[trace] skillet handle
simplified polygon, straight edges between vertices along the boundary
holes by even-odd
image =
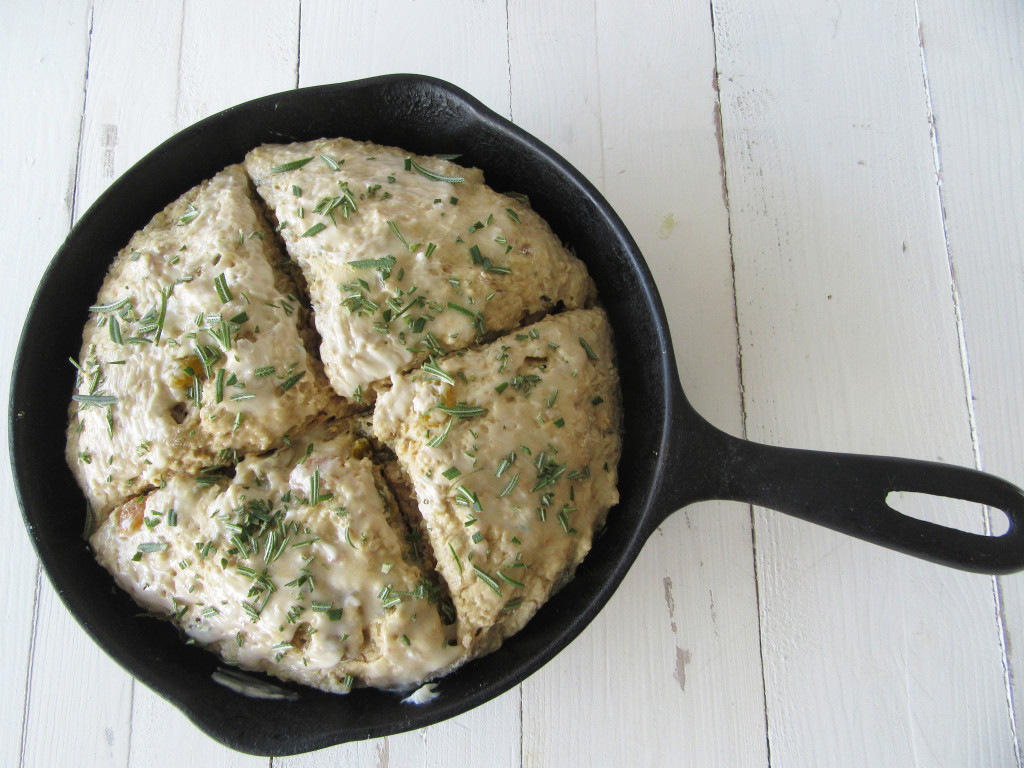
[[[701,437],[702,449],[677,456],[699,474],[677,473],[702,478],[706,484],[699,498],[733,500],[770,508],[886,547],[944,565],[978,573],[1003,574],[1024,569],[1024,491],[1009,482],[984,472],[941,463],[897,458],[833,453],[774,447],[736,438],[703,422],[708,431]],[[1000,536],[974,534],[905,515],[887,505],[887,495],[898,490],[972,502],[998,509],[1008,517],[1009,529]]]

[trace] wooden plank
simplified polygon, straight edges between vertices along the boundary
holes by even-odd
[[[271,759],[235,752],[213,740],[200,730],[177,709],[151,691],[146,686],[135,682],[132,706],[130,758],[126,765],[147,768],[171,768],[185,766],[216,766],[220,768],[271,768]]]
[[[9,402],[10,373],[26,312],[40,276],[71,225],[70,201],[76,165],[89,37],[89,3],[18,3],[8,6],[0,51],[0,65],[6,74],[0,86],[0,96],[11,118],[0,122],[0,143],[8,149],[0,157],[0,175],[11,182],[0,187],[0,204],[5,232],[5,279],[0,287],[0,357],[5,374],[0,385],[0,401]],[[25,744],[25,717],[31,704],[32,643],[40,590],[45,582],[26,534],[16,520],[18,506],[10,472],[0,474],[0,500],[17,528],[0,562],[0,580],[9,594],[0,610],[5,628],[4,650],[7,662],[0,671],[0,688],[7,693],[0,700],[0,765],[18,765]],[[0,442],[7,446],[10,428],[5,418],[0,429]],[[64,21],[54,25],[54,17]]]
[[[959,296],[981,467],[1024,486],[1024,435],[1020,427],[1024,396],[1019,383],[1024,377],[1024,340],[1016,330],[1024,326],[1024,275],[1020,268],[1024,239],[1024,166],[1020,149],[1024,144],[1024,9],[1019,3],[989,2],[968,9],[955,2],[929,0],[920,4],[921,29],[941,165],[944,224]],[[1024,625],[1024,577],[1016,575],[998,579],[997,607],[1007,663],[1006,684],[1015,719],[1016,755],[1020,764],[1024,729],[1024,650],[1019,641],[1019,628]]]
[[[7,182],[0,190],[5,236],[4,278],[0,292],[0,358],[7,373],[11,371],[22,324],[36,286],[48,262],[69,229],[89,45],[90,3],[16,3],[6,6],[0,58],[5,76],[0,88],[7,118],[0,123],[0,138],[6,150],[0,158],[0,173]],[[0,673],[0,687],[6,692],[0,701],[0,765],[46,764],[45,760],[32,762],[46,748],[35,740],[39,718],[33,716],[48,697],[39,678],[46,679],[36,655],[38,627],[48,625],[48,614],[56,604],[24,531],[17,530],[0,560],[0,577],[7,595],[2,608],[6,665]],[[8,471],[0,474],[0,500],[19,529],[14,489]],[[79,670],[65,667],[63,680],[53,680],[53,695],[71,679],[88,684]],[[88,746],[123,754],[123,745],[106,743],[101,730]],[[72,633],[88,643],[69,619],[58,631]],[[2,377],[0,400],[9,400],[9,375]],[[9,440],[7,419],[0,428],[3,445]]]
[[[724,429],[741,430],[728,230],[718,145],[713,38],[708,5],[696,2],[633,5],[627,14],[616,4],[565,1],[540,5],[524,2],[510,4],[513,116],[573,162],[602,188],[640,245],[666,302],[684,387],[696,407]],[[606,609],[567,650],[523,685],[524,765],[767,765],[758,629],[749,510],[737,505],[707,504],[675,515],[659,529]]]
[[[184,11],[178,80],[175,129],[179,130],[213,113],[258,97],[294,88],[297,82],[299,41],[299,0],[187,0]]]
[[[72,764],[88,768],[128,764],[131,736],[130,725],[134,681],[87,637],[65,608],[44,577],[44,585],[40,592],[32,665],[31,691],[26,728],[23,764],[29,766]]]
[[[751,437],[770,443],[908,455],[971,465],[973,454],[922,66],[915,3],[803,6],[797,15],[789,4],[715,0],[715,16],[747,424]],[[771,759],[787,765],[1008,765],[1014,758],[988,579],[922,563],[760,510],[755,521]],[[954,519],[937,504],[928,514],[947,523]],[[978,510],[964,525],[980,526]]]
[[[116,0],[99,0],[95,5],[93,27],[94,31],[75,207],[76,216],[80,216],[106,187],[144,155],[173,133],[177,126],[178,65],[183,5],[163,3],[145,7]]]
[[[293,757],[274,758],[274,768],[333,768],[340,765],[388,767],[393,766],[423,766],[427,768],[448,768],[455,765],[474,766],[521,766],[519,751],[519,714],[520,698],[518,689],[513,689],[494,700],[447,722],[402,734],[343,745]]]
[[[346,81],[391,73],[415,73],[443,78],[468,91],[500,114],[507,115],[509,106],[506,15],[503,3],[462,0],[440,4],[401,0],[384,3],[335,3],[328,0],[305,0],[302,4],[302,51],[300,59],[300,85],[307,86]]]
[[[505,5],[462,0],[441,6],[405,0],[383,4],[340,4],[318,0],[303,0],[301,19],[300,86],[346,81],[385,73],[408,72],[437,76],[468,90],[495,110],[507,115],[509,83]],[[456,764],[519,765],[520,721],[520,693],[516,688],[505,695],[455,719],[420,731],[327,749],[312,754],[275,760],[275,766],[307,767],[343,764],[366,765],[445,765]]]

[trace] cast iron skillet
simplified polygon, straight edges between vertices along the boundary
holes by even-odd
[[[606,603],[656,527],[674,510],[699,500],[726,499],[769,507],[918,557],[970,571],[1002,573],[1024,568],[1024,492],[1003,480],[968,469],[909,460],[820,453],[763,446],[729,436],[704,421],[687,402],[680,385],[663,308],[647,266],[621,220],[590,183],[552,150],[448,83],[425,77],[399,75],[292,91],[251,101],[205,119],[163,143],[112,185],[78,222],[46,271],[27,317],[15,366],[10,407],[12,464],[25,522],[43,566],[64,603],[94,640],[128,671],[181,709],[197,726],[229,747],[256,754],[283,755],[419,728],[455,716],[503,693],[537,670],[580,633]],[[95,562],[81,536],[84,500],[63,460],[65,419],[74,379],[68,358],[77,354],[83,325],[113,254],[164,205],[262,143],[344,136],[400,146],[420,154],[461,152],[461,163],[483,168],[492,187],[527,193],[536,209],[587,264],[606,303],[615,334],[623,385],[625,427],[619,503],[573,581],[496,653],[470,663],[439,682],[436,700],[420,705],[401,704],[401,695],[368,689],[341,696],[283,684],[288,699],[262,699],[244,695],[211,679],[218,665],[212,654],[184,645],[170,624],[137,618],[137,609]],[[1009,518],[1009,531],[998,537],[969,534],[901,515],[886,505],[887,493],[896,490],[958,498],[1002,509]]]

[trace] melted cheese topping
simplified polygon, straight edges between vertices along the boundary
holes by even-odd
[[[203,466],[222,462],[221,451],[244,452],[270,449],[287,432],[307,424],[331,406],[332,396],[307,353],[299,330],[306,319],[289,278],[274,265],[281,260],[272,235],[254,207],[247,178],[241,166],[232,166],[164,210],[119,253],[104,283],[84,334],[80,366],[68,433],[68,460],[100,517],[130,495],[143,492],[174,472],[196,472]]]
[[[591,305],[596,292],[583,264],[567,251],[543,220],[525,204],[487,188],[480,170],[464,169],[444,160],[410,155],[398,149],[342,139],[260,147],[247,155],[246,166],[280,223],[282,237],[307,276],[318,329],[323,339],[321,355],[332,384],[338,392],[349,396],[432,355],[460,349],[515,328],[561,305],[572,308]]]
[[[581,310],[551,317],[482,348],[448,356],[434,369],[421,369],[393,379],[393,387],[377,400],[373,425],[375,434],[393,447],[411,479],[441,573],[449,586],[456,609],[460,644],[473,653],[485,653],[523,626],[549,595],[568,580],[587,551],[609,508],[619,500],[616,488],[620,441],[619,390],[610,330],[602,310]]]

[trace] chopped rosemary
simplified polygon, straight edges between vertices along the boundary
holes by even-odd
[[[498,495],[499,499],[509,495],[512,491],[516,485],[521,474],[517,472],[511,479],[507,485]]]
[[[483,570],[473,563],[472,567],[479,579],[501,597],[501,588],[497,581]]]
[[[516,587],[525,588],[525,584],[513,579],[505,574],[499,570],[498,573],[499,577],[506,582]]]
[[[459,400],[454,406],[448,406],[441,402],[437,403],[434,407],[442,412],[452,416],[458,416],[461,420],[483,415],[487,412],[483,407],[469,405]]]
[[[570,530],[569,527],[567,510],[564,506],[563,509],[558,512],[557,517],[560,526],[564,532],[569,533]]]
[[[386,222],[391,231],[406,248],[411,252],[415,253],[421,243],[410,243],[402,234],[393,220],[388,219]]]
[[[505,603],[505,604],[501,610],[502,613],[505,613],[513,611],[519,607],[522,603],[522,598],[517,597]]]
[[[202,365],[206,377],[209,378],[212,374],[212,366],[221,356],[217,350],[209,346],[201,344],[194,344],[194,350]]]
[[[463,571],[462,563],[451,542],[448,542],[448,547],[453,558],[458,568],[460,575]]]
[[[449,301],[447,304],[448,308],[458,312],[472,318],[476,318],[476,313],[469,309],[455,302]]]
[[[456,490],[456,502],[468,506],[476,512],[482,512],[482,507],[478,496],[475,492],[471,491],[462,484]]]
[[[275,174],[300,169],[308,163],[313,160],[312,156],[292,161],[276,166],[270,169],[270,174]]]
[[[214,280],[214,285],[217,293],[222,303],[227,303],[233,299],[233,295],[227,285],[225,273],[220,273]]]
[[[445,351],[437,339],[429,332],[425,334],[420,343],[429,353],[435,356],[443,355]]]
[[[369,269],[378,270],[385,280],[389,277],[392,269],[395,265],[397,260],[393,256],[389,255],[384,257],[373,259],[352,260],[347,262],[348,265],[356,269]]]
[[[495,477],[500,478],[515,461],[517,456],[516,452],[513,450],[506,456],[502,458],[495,473]]]
[[[317,222],[303,233],[302,233],[301,237],[309,237],[314,236],[318,234],[327,228],[326,225],[321,222]]]
[[[565,471],[565,464],[558,464],[551,459],[547,458],[546,453],[541,453],[534,463],[538,471],[536,483],[531,492],[537,491],[554,484],[562,475]]]
[[[116,397],[107,395],[82,395],[76,394],[71,398],[75,401],[87,405],[114,405],[117,401]]]
[[[173,291],[174,285],[171,285],[161,289],[161,302],[157,320],[156,334],[154,340],[154,344],[159,344],[163,331],[166,315],[167,303],[170,296]]]
[[[512,270],[508,267],[494,265],[488,257],[483,256],[478,245],[474,245],[469,248],[472,263],[475,265],[480,265],[484,271],[499,274],[510,274]]]
[[[430,170],[423,167],[410,157],[405,159],[405,170],[414,170],[430,180],[452,183],[461,183],[465,182],[465,178],[460,176],[447,176]]]
[[[396,605],[401,602],[401,595],[394,593],[393,587],[391,584],[387,584],[378,592],[377,597],[380,601],[383,608],[388,608]]]
[[[349,219],[351,215],[356,209],[356,203],[353,195],[347,186],[341,186],[340,190],[341,194],[337,196],[327,196],[320,199],[314,208],[314,212],[330,218],[333,223],[337,226],[337,220],[335,216],[334,211],[339,208],[343,218]]]
[[[577,339],[585,351],[588,357],[592,360],[598,360],[599,358],[584,338],[580,337]]]
[[[432,355],[422,366],[422,370],[427,377],[441,381],[450,385],[454,385],[454,379],[440,367],[435,358]]]
[[[436,447],[441,445],[447,437],[451,429],[454,419],[454,418],[448,420],[442,432],[427,441],[426,445],[429,447]]]
[[[119,301],[106,304],[97,305],[93,305],[88,308],[89,311],[98,313],[109,312],[113,312],[125,306],[130,300],[129,298],[125,298]]]
[[[189,204],[184,215],[181,216],[179,222],[183,225],[192,221],[199,216],[199,212],[193,204]]]
[[[303,378],[307,371],[303,370],[287,378],[281,384],[282,391],[289,391],[297,382]]]
[[[310,493],[309,500],[311,507],[323,501],[333,498],[333,493],[321,494],[320,489],[321,478],[319,468],[316,468],[311,476],[310,483]]]

